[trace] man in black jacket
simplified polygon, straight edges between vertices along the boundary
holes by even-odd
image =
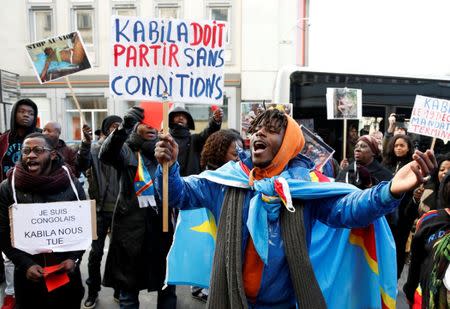
[[[40,131],[36,126],[38,114],[38,109],[36,104],[30,99],[21,99],[14,104],[11,110],[10,129],[0,135],[0,181],[6,178],[7,173],[16,163],[19,159],[21,149],[25,136],[31,133]],[[14,265],[6,256],[3,264],[1,260],[1,271],[3,274],[3,267],[4,269],[6,282],[5,295],[2,308],[14,308],[15,304],[14,293],[14,279],[13,275],[14,271]]]
[[[180,172],[181,176],[186,176],[198,174],[201,172],[200,163],[200,157],[202,150],[207,138],[213,133],[221,129],[223,114],[223,110],[219,108],[214,111],[213,116],[209,121],[208,126],[200,133],[191,135],[190,130],[195,130],[195,126],[194,121],[190,113],[185,109],[181,107],[177,107],[169,113],[169,121],[170,133],[179,146],[178,164],[180,164]]]
[[[118,116],[112,115],[107,117],[103,120],[101,129],[103,134],[99,141],[91,146],[91,155],[88,164],[89,169],[86,172],[89,184],[89,197],[96,200],[97,218],[97,239],[92,241],[88,262],[88,279],[85,281],[88,286],[88,296],[82,306],[86,309],[95,308],[99,292],[101,288],[101,270],[100,270],[105,241],[108,232],[111,227],[112,218],[119,190],[118,174],[115,168],[100,161],[98,157],[101,147],[107,136],[121,125],[122,119]],[[119,291],[114,291],[114,299],[119,299]]]
[[[110,134],[101,147],[99,156],[100,160],[115,167],[119,176],[120,190],[113,217],[111,239],[105,269],[103,285],[120,289],[120,308],[139,308],[139,290],[158,291],[157,309],[169,309],[176,308],[175,286],[168,286],[163,290],[167,254],[172,242],[173,229],[170,225],[170,232],[162,233],[162,217],[161,202],[153,189],[153,179],[157,164],[154,154],[155,145],[157,140],[157,130],[141,123],[144,117],[143,109],[134,106],[125,115],[121,127]]]
[[[72,201],[77,199],[77,194],[80,199],[85,199],[85,195],[82,187],[75,177],[62,167],[62,163],[56,152],[52,147],[51,141],[44,135],[40,133],[32,133],[25,138],[21,152],[21,161],[17,164],[0,185],[0,243],[2,251],[11,259],[15,266],[14,277],[14,283],[17,307],[22,308],[79,308],[84,294],[79,266],[79,261],[85,251],[49,253],[31,255],[21,250],[12,247],[10,236],[9,207],[16,202],[22,204],[40,203],[66,201]],[[59,265],[60,271],[68,273],[70,282],[49,293],[44,280],[44,266]],[[12,194],[14,188],[16,195]],[[12,181],[13,174],[15,179]]]

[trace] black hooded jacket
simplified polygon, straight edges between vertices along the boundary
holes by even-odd
[[[191,114],[185,109],[181,107],[177,107],[169,113],[169,121],[170,133],[177,143],[179,147],[178,162],[180,165],[180,176],[186,176],[198,174],[201,172],[200,163],[200,156],[204,145],[208,137],[213,133],[221,129],[221,123],[217,123],[213,118],[210,119],[207,127],[201,132],[197,134],[191,134],[189,130],[195,130],[195,125]],[[173,118],[176,113],[181,113],[185,114],[188,120],[187,127],[182,126],[174,123]]]
[[[109,249],[106,261],[103,285],[109,287],[113,287],[130,291],[146,289],[152,291],[158,290],[163,286],[165,271],[166,257],[172,242],[173,228],[170,224],[170,232],[162,233],[162,212],[159,197],[155,194],[155,198],[158,208],[148,207],[140,208],[134,185],[138,162],[137,152],[141,151],[143,164],[153,178],[158,163],[154,157],[154,148],[157,140],[139,145],[135,142],[136,132],[128,136],[124,129],[117,129],[106,138],[100,149],[99,158],[103,163],[113,166],[117,171],[120,189],[115,208],[112,223],[112,231]]]
[[[36,104],[32,100],[28,99],[21,99],[14,104],[11,111],[10,126],[10,130],[5,131],[4,133],[0,135],[0,181],[4,180],[3,179],[3,162],[5,155],[8,150],[9,145],[12,138],[17,140],[18,139],[23,141],[26,135],[38,131],[40,132],[40,129],[36,128],[37,119],[38,115],[38,109]],[[34,111],[34,118],[33,122],[30,127],[27,128],[25,135],[21,136],[17,136],[18,126],[16,123],[16,116],[17,110],[19,105],[26,105],[32,107]]]

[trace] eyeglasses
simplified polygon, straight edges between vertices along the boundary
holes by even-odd
[[[28,147],[24,147],[21,149],[21,153],[24,155],[28,155],[32,152],[37,155],[39,155],[45,152],[46,151],[51,151],[52,149],[46,147],[36,146],[32,148]]]

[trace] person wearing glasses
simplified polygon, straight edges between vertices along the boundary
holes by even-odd
[[[22,144],[26,135],[31,133],[41,131],[36,127],[38,112],[37,106],[31,99],[21,99],[14,104],[11,110],[10,125],[10,129],[0,135],[0,181],[6,178],[7,173],[16,163],[19,159]],[[0,275],[5,277],[6,281],[5,295],[2,308],[7,309],[15,307],[14,288],[14,279],[13,275],[14,271],[14,266],[12,262],[4,256],[4,263],[0,263],[0,267],[5,269],[0,269]]]
[[[80,308],[81,303],[84,293],[79,266],[79,262],[84,251],[59,252],[43,253],[32,255],[12,246],[10,236],[11,232],[10,228],[9,207],[15,203],[24,204],[43,203],[65,201],[72,201],[86,198],[83,188],[76,178],[63,163],[57,152],[52,146],[51,140],[41,133],[32,133],[25,138],[21,151],[21,157],[19,161],[0,185],[0,245],[2,250],[15,265],[14,276],[15,300],[18,308]],[[44,266],[58,266],[60,272],[68,274],[69,282],[48,293],[46,284]]]

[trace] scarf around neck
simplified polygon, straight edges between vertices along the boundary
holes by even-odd
[[[70,184],[70,180],[68,177],[67,173],[59,164],[57,168],[53,168],[49,175],[45,176],[42,175],[38,176],[30,174],[20,163],[8,172],[8,180],[11,184],[13,170],[15,170],[15,187],[21,191],[34,192],[38,192],[44,194],[55,194],[67,188]]]
[[[174,137],[183,137],[190,136],[190,132],[189,128],[182,126],[178,124],[174,124],[173,126],[174,127],[170,129],[170,134]]]
[[[292,202],[292,198],[304,200],[311,200],[344,195],[360,189],[348,184],[337,182],[311,182],[309,176],[305,180],[292,177],[288,168],[278,175],[268,178],[253,181],[253,185],[249,184],[250,175],[247,167],[241,162],[231,161],[214,171],[205,171],[199,175],[192,176],[192,177],[203,178],[213,182],[233,187],[249,189],[257,193],[250,199],[248,218],[246,224],[255,246],[257,252],[264,264],[268,264],[268,248],[269,234],[268,223],[278,218],[280,212],[280,208],[284,205],[288,211],[293,212],[295,209]],[[305,169],[307,176],[310,172]],[[267,200],[266,197],[272,197]]]
[[[132,132],[126,142],[132,151],[136,152],[140,152],[146,157],[149,159],[154,160],[154,152],[156,144],[158,140],[156,137],[154,140],[147,140],[143,138],[138,134],[136,132]]]

